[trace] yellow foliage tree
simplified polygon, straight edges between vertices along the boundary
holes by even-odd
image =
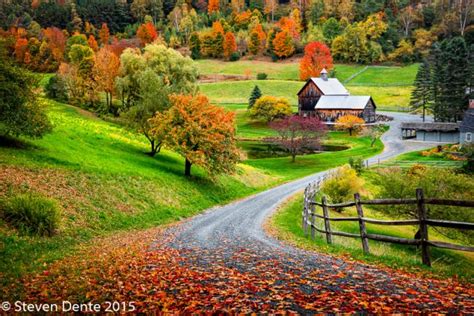
[[[251,118],[262,120],[266,122],[270,122],[276,119],[281,118],[288,116],[292,114],[292,110],[288,100],[284,98],[278,98],[271,96],[263,96],[258,99],[250,110],[249,109]]]
[[[357,116],[353,115],[346,115],[339,117],[336,121],[336,126],[335,124],[336,129],[348,131],[350,136],[354,133],[352,132],[357,133],[361,131],[365,123],[365,121],[361,118]]]

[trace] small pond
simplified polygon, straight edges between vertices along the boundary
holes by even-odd
[[[259,159],[281,157],[286,157],[290,155],[285,149],[278,145],[262,141],[254,140],[241,140],[237,142],[239,148],[246,152],[248,159]],[[322,145],[320,149],[316,151],[312,150],[307,150],[304,154],[312,154],[326,152],[342,151],[350,148],[348,146],[340,145]]]

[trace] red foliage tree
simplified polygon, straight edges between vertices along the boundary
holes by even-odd
[[[333,59],[331,55],[330,49],[323,43],[319,42],[312,42],[307,44],[304,50],[304,56],[300,62],[300,80],[306,80],[309,78],[318,76],[323,68],[329,70],[334,67],[333,63]]]
[[[28,40],[25,38],[18,38],[15,43],[14,52],[14,54],[18,62],[24,62],[25,56],[28,51]]]
[[[314,150],[319,148],[321,143],[322,138],[326,135],[326,126],[317,117],[304,117],[296,115],[297,116],[290,116],[278,121],[271,122],[269,126],[278,133],[278,137],[267,138],[267,141],[275,143],[287,150],[290,154],[292,158],[292,162],[295,162],[296,156],[305,152]]]
[[[137,31],[137,36],[140,40],[142,46],[144,46],[149,43],[153,42],[158,36],[158,34],[152,22],[148,22],[141,25],[140,26]]]

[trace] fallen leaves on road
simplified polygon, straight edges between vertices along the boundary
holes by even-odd
[[[473,300],[474,288],[470,285],[462,284],[454,280],[440,280],[421,278],[416,275],[346,261],[325,256],[314,266],[289,253],[266,253],[263,249],[241,248],[230,249],[223,240],[222,248],[204,249],[171,246],[174,242],[173,231],[153,229],[148,231],[122,235],[97,241],[97,245],[83,249],[76,254],[53,264],[39,274],[23,278],[22,299],[30,302],[59,303],[64,300],[79,303],[112,301],[135,302],[139,311],[217,312],[228,313],[275,312],[280,311],[300,313],[315,312],[336,312],[340,313],[357,311],[374,313],[409,312],[423,311],[448,313],[457,312],[474,312]]]

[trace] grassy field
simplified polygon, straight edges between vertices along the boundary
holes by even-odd
[[[423,156],[420,151],[415,151],[400,155],[383,163],[382,166],[393,166],[410,167],[415,164],[421,164],[429,166],[445,167],[452,168],[461,168],[465,161],[457,161],[448,159],[444,157],[430,156]]]
[[[23,192],[33,191],[57,200],[62,204],[62,218],[59,235],[49,238],[21,236],[0,219],[0,273],[3,281],[28,271],[32,271],[73,251],[78,246],[96,237],[133,229],[143,229],[176,221],[197,213],[207,208],[246,196],[282,182],[344,163],[349,156],[360,155],[366,157],[378,152],[383,148],[379,142],[375,148],[367,148],[368,139],[352,138],[340,133],[332,133],[328,142],[349,144],[351,148],[343,152],[334,152],[298,157],[296,163],[292,164],[289,157],[243,161],[234,175],[211,179],[199,168],[193,167],[193,177],[189,179],[183,176],[184,160],[177,154],[164,150],[153,158],[145,154],[148,150],[148,144],[142,136],[114,124],[103,121],[91,113],[68,105],[44,99],[47,105],[48,113],[54,125],[54,131],[40,140],[15,142],[3,139],[0,146],[0,198]],[[267,135],[272,132],[264,125],[260,124],[261,135],[255,135],[255,123],[249,123],[241,112],[238,116],[238,127],[240,135],[251,137]],[[242,109],[242,105],[227,105],[231,109]]]
[[[293,106],[297,104],[297,93],[304,84],[298,80],[298,62],[277,63],[258,61],[249,61],[227,62],[212,60],[202,60],[197,62],[202,74],[244,74],[246,70],[252,70],[252,80],[238,81],[225,81],[199,84],[201,91],[210,97],[211,101],[218,104],[240,104],[247,103],[250,94],[255,85],[259,86],[263,94],[287,98]],[[380,109],[391,110],[397,110],[401,108],[406,108],[409,104],[412,86],[419,64],[401,67],[393,67],[348,65],[336,64],[335,69],[337,78],[346,85],[347,89],[354,95],[371,95]],[[268,74],[270,80],[254,80],[257,72],[264,72]]]
[[[362,250],[361,241],[358,239],[333,236],[333,245],[327,245],[325,237],[316,232],[316,239],[311,240],[310,235],[305,236],[301,224],[301,212],[303,203],[302,192],[292,198],[275,213],[269,223],[272,233],[279,238],[305,249],[343,256],[370,263],[379,264],[393,268],[399,268],[410,271],[429,271],[437,276],[459,276],[469,282],[474,281],[474,272],[472,268],[474,261],[474,254],[443,249],[435,248],[430,249],[433,267],[430,269],[422,265],[419,251],[413,246],[399,245],[374,241],[369,241],[370,255],[364,254]],[[415,227],[399,226],[384,226],[368,224],[367,229],[369,233],[380,234],[409,238],[413,238],[416,231]],[[352,233],[359,233],[358,222],[331,222],[332,229]],[[353,208],[347,208],[342,214],[330,210],[330,217],[345,217],[358,216]],[[381,219],[391,219],[380,212],[365,208],[363,213],[367,217]],[[442,241],[453,242],[430,228],[430,239]]]

